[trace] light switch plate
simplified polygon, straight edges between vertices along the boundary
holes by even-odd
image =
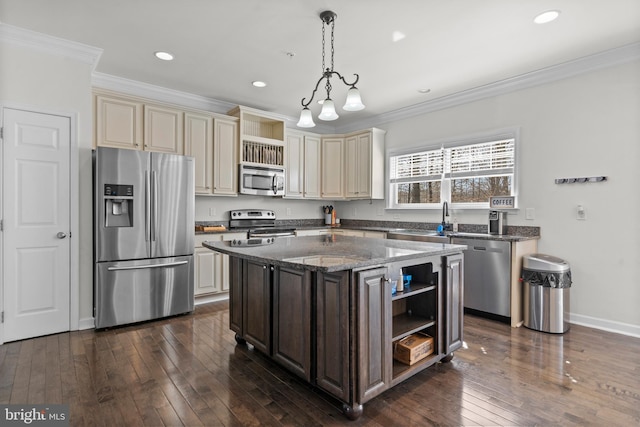
[[[526,208],[525,213],[525,218],[528,220],[534,220],[535,218],[535,208]]]
[[[576,215],[576,219],[579,220],[586,220],[586,211],[583,205],[579,205],[577,206]]]

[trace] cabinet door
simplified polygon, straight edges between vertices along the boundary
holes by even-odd
[[[371,148],[372,141],[370,132],[350,137],[345,140],[345,164],[346,184],[345,197],[350,198],[371,198]]]
[[[237,147],[238,123],[230,120],[215,119],[214,124],[215,128],[214,141],[214,178],[213,182],[214,194],[218,194],[237,195],[237,190],[238,173],[237,168]]]
[[[286,189],[285,187],[286,196],[292,198],[303,198],[304,175],[305,149],[304,144],[304,138],[303,134],[288,132],[286,137],[287,141],[286,160]]]
[[[311,330],[311,272],[307,270],[300,270],[278,267],[273,268],[273,358],[290,370],[307,381],[311,381],[311,341],[312,337]]]
[[[184,154],[184,142],[183,111],[162,106],[150,105],[144,105],[144,149],[150,151],[177,154]]]
[[[343,198],[344,191],[343,186],[343,154],[344,138],[322,138],[322,161],[321,168],[322,172],[321,187],[322,198]]]
[[[320,198],[321,194],[321,143],[319,137],[310,136],[306,136],[304,143],[304,176],[303,185],[305,198]]]
[[[349,401],[350,395],[350,358],[349,343],[350,339],[349,316],[349,272],[339,272],[337,273],[318,273],[316,281],[316,378],[317,386],[344,401]]]
[[[392,358],[391,329],[392,320],[391,311],[391,288],[386,280],[387,268],[379,268],[358,273],[358,352],[359,356],[358,377],[359,387],[358,392],[360,404],[365,402],[381,393],[389,387],[391,381],[393,362]]]
[[[270,290],[271,286],[269,266],[267,264],[256,262],[249,260],[243,260],[243,338],[265,354],[271,355],[271,333],[270,329],[271,321],[271,294]]]
[[[215,252],[205,248],[200,247],[195,249],[194,255],[195,277],[195,295],[197,296],[210,293],[217,291],[215,288]]]
[[[243,329],[243,264],[242,260],[236,257],[230,256],[229,259],[229,293],[230,329],[234,331],[238,336],[243,337],[244,334]]]
[[[102,95],[96,95],[95,102],[95,108],[96,146],[131,149],[142,149],[143,129],[143,103]]]
[[[464,293],[464,280],[463,255],[454,255],[446,257],[446,275],[445,306],[446,326],[444,348],[448,354],[462,347],[463,338],[463,327],[464,303],[463,299]]]
[[[194,157],[195,181],[195,194],[211,194],[213,185],[213,118],[210,116],[191,113],[185,113],[185,155]]]

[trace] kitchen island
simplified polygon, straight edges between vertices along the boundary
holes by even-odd
[[[320,236],[238,240],[227,242],[204,242],[205,247],[229,255],[230,327],[236,334],[236,341],[241,344],[248,343],[306,381],[340,400],[345,414],[349,419],[357,419],[362,413],[364,403],[397,384],[440,361],[450,361],[454,351],[462,346],[463,307],[463,245],[412,242],[328,235]],[[427,335],[432,338],[431,353],[409,365],[394,359],[394,346],[399,340],[416,334]],[[393,281],[397,280],[401,273],[412,277],[410,285],[401,292],[392,293]]]

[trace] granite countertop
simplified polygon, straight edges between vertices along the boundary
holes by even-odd
[[[213,250],[234,256],[279,266],[316,271],[328,272],[348,270],[371,266],[383,265],[392,262],[422,258],[426,256],[448,255],[462,252],[467,246],[436,243],[429,243],[330,235],[294,237],[282,237],[275,239],[270,239],[268,244],[252,246],[233,246],[234,242],[224,241],[204,242],[203,246]],[[241,243],[246,244],[246,240]]]
[[[436,230],[419,228],[396,227],[380,225],[343,224],[336,226],[309,224],[289,224],[297,230],[334,230],[344,229],[369,231],[392,232],[401,230],[419,234],[420,232],[428,233],[432,233]],[[540,239],[540,234],[517,233],[520,230],[530,231],[528,227],[512,227],[513,233],[502,235],[493,235],[479,231],[469,232],[466,231],[454,232],[449,231],[444,234],[449,237],[464,238],[469,238],[485,240],[494,240],[515,242]],[[212,234],[217,234],[245,232],[246,230],[231,229],[227,228],[223,230],[207,231],[195,231],[195,235]],[[482,228],[486,230],[486,226],[478,227],[471,226],[467,229],[479,230]]]

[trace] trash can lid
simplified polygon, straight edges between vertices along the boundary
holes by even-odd
[[[564,260],[560,258],[549,255],[537,253],[539,254],[532,254],[523,256],[523,263],[522,265],[523,269],[552,272],[564,272],[569,270],[569,264]]]

